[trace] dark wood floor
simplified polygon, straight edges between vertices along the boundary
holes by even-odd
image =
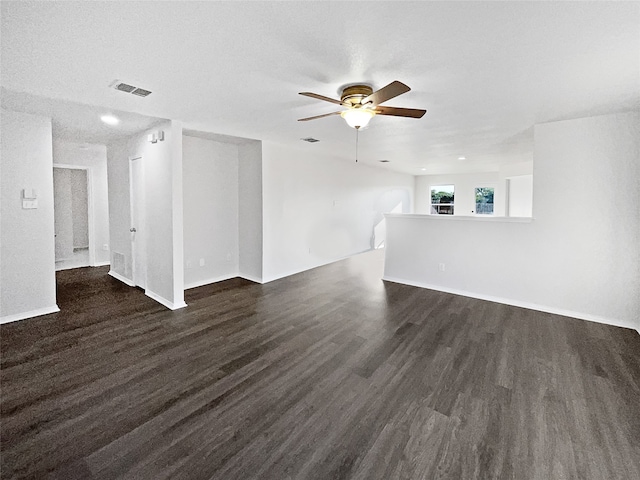
[[[377,251],[264,285],[236,279],[187,291],[188,308],[173,312],[106,275],[106,268],[89,268],[58,272],[60,313],[1,326],[2,422],[2,478],[105,479],[465,479],[640,479],[640,336],[634,331],[380,281],[382,259]]]

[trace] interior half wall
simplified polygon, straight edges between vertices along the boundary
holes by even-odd
[[[634,112],[582,118],[536,125],[533,179],[533,218],[527,222],[491,221],[437,216],[388,218],[388,246],[386,252],[385,278],[390,280],[627,327],[640,329],[640,250],[639,179],[640,175],[640,113]]]

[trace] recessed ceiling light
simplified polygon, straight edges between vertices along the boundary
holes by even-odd
[[[458,160],[462,161],[467,159],[465,158],[467,157],[461,156],[457,158],[459,159]]]
[[[319,140],[312,137],[309,137],[305,138],[301,138],[301,140],[310,143],[314,143],[319,142]]]
[[[390,163],[390,160],[382,159],[384,160],[379,160],[380,163]]]
[[[422,171],[426,171],[428,169],[425,168],[421,168]]]
[[[100,117],[101,121],[105,123],[106,124],[114,126],[120,123],[120,120],[116,117],[112,115],[104,115]]]

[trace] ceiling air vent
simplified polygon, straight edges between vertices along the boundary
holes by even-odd
[[[152,93],[151,91],[146,90],[139,88],[137,88],[131,92],[133,94],[138,96],[145,97]]]
[[[306,142],[312,143],[319,142],[319,140],[312,137],[309,137],[300,139]]]
[[[152,93],[151,91],[147,90],[128,84],[118,81],[120,80],[116,80],[109,86],[126,93],[131,93],[138,96],[145,97]]]
[[[115,86],[116,89],[127,93],[130,93],[136,89],[136,87],[123,83],[117,83]]]

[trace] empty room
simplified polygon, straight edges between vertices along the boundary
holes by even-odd
[[[640,478],[640,2],[224,1],[1,1],[0,120],[0,476],[4,479],[147,479],[390,480],[401,479],[634,480]]]

